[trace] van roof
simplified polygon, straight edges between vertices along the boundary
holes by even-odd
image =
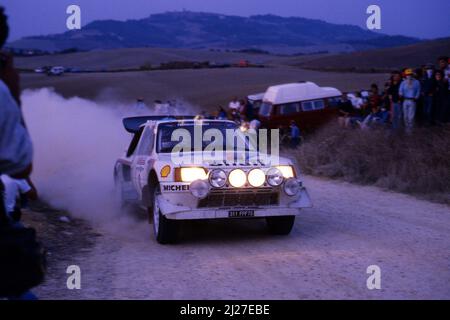
[[[247,96],[248,99],[252,101],[256,101],[263,100],[265,94],[264,92],[262,93],[252,94]]]
[[[269,87],[266,92],[264,96],[264,100],[273,104],[279,104],[310,100],[317,99],[340,96],[343,94],[338,89],[329,87],[320,87],[316,84],[312,82],[303,82],[299,83],[292,83],[273,86]]]

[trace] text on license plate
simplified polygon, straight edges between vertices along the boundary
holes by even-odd
[[[228,212],[228,216],[231,218],[244,217],[254,217],[255,215],[255,211],[253,210],[231,210]]]

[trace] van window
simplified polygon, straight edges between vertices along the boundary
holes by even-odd
[[[328,107],[334,108],[332,107],[338,107],[340,102],[341,102],[341,97],[332,97],[334,98],[329,98],[328,101]]]
[[[302,109],[303,111],[307,111],[320,110],[325,108],[325,105],[324,100],[316,100],[312,101],[302,102]]]
[[[305,111],[312,111],[313,109],[313,102],[311,101],[307,101],[309,102],[303,102],[302,105],[302,110]]]
[[[259,115],[266,117],[269,117],[271,113],[272,109],[272,105],[269,103],[263,102],[260,107],[259,111]]]
[[[262,103],[262,101],[258,100],[254,101],[252,103],[254,109],[259,109]]]
[[[279,105],[279,114],[282,115],[287,115],[299,112],[300,107],[298,103],[291,103],[287,104]]]
[[[314,110],[320,110],[325,108],[325,105],[323,100],[317,100],[313,102],[314,104]]]

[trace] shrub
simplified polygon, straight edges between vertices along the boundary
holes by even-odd
[[[365,184],[371,184],[397,191],[425,196],[433,199],[450,203],[450,127],[418,128],[410,135],[395,133],[389,130],[383,129],[362,130],[341,128],[336,125],[329,125],[308,138],[302,146],[296,152],[298,162],[304,173],[315,175],[343,179],[350,182]]]

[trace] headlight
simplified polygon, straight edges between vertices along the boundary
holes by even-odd
[[[286,180],[284,184],[284,189],[285,193],[289,196],[294,196],[299,192],[300,188],[298,181],[294,178],[290,178]]]
[[[203,180],[194,180],[190,185],[190,190],[193,196],[194,196],[201,199],[205,198],[208,194],[210,189],[210,186],[207,181]]]
[[[222,170],[218,169],[220,170],[214,170],[210,173],[209,180],[211,185],[216,188],[220,188],[224,186],[226,184],[227,178],[226,173]]]
[[[240,169],[235,169],[229,173],[228,179],[230,184],[234,187],[239,188],[244,186],[247,181],[247,177],[244,171]]]
[[[196,180],[206,180],[207,178],[207,173],[205,169],[200,167],[186,167],[182,168],[176,168],[175,173],[175,180],[178,182],[192,182]]]
[[[248,174],[248,181],[252,187],[258,187],[262,186],[265,182],[266,178],[266,176],[263,170],[259,169],[252,169]]]
[[[282,184],[283,180],[283,175],[281,171],[277,168],[271,168],[267,173],[267,182],[272,186],[278,186]]]
[[[282,173],[284,178],[286,179],[293,178],[294,176],[294,171],[292,166],[288,165],[283,165],[285,166],[277,166],[276,168],[280,170]]]

